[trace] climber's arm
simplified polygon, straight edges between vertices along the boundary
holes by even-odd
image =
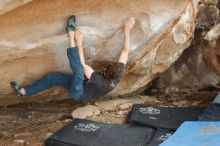
[[[125,22],[124,27],[124,44],[123,49],[119,57],[118,63],[119,62],[126,64],[128,59],[128,55],[130,50],[130,32],[133,27],[135,23],[135,21],[133,17],[128,18]]]
[[[87,79],[90,79],[91,76],[94,71],[91,66],[90,66],[86,64],[83,65],[84,73]]]
[[[78,50],[81,64],[82,64],[84,71],[84,73],[87,79],[90,79],[91,76],[94,71],[90,66],[85,63],[85,61],[84,54],[82,44],[83,37],[82,33],[78,30],[76,30],[75,36],[76,38]]]
[[[118,62],[126,64],[128,59],[128,56],[130,48],[130,38],[129,33],[131,32],[126,32],[128,33],[124,33],[124,46],[122,47],[124,47],[120,55]]]

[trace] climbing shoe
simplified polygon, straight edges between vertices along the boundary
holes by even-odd
[[[23,95],[20,90],[21,90],[21,88],[16,82],[12,81],[13,82],[10,82],[11,87],[15,90],[16,95],[18,98],[22,98]]]
[[[67,32],[72,31],[74,31],[76,26],[75,17],[76,16],[72,15],[68,18],[67,23],[66,30]]]

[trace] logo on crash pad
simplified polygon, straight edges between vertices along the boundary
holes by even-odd
[[[163,135],[162,135],[156,139],[159,141],[164,141],[169,138],[172,134],[171,133],[167,133]]]
[[[101,127],[96,126],[98,125],[92,124],[88,124],[80,123],[76,125],[75,124],[74,129],[77,130],[84,132],[93,132],[99,129]]]
[[[144,107],[140,108],[139,107],[139,111],[143,114],[150,114],[151,115],[160,114],[160,110],[152,107],[150,107],[142,108]]]

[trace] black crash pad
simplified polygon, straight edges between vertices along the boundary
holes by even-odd
[[[169,130],[159,129],[154,131],[156,132],[151,136],[151,140],[148,140],[150,141],[143,146],[157,146],[169,138],[174,132]]]
[[[214,102],[210,103],[206,109],[205,109],[203,114],[199,117],[199,121],[220,121],[220,104],[216,103],[212,103]]]
[[[173,133],[169,131],[166,131],[158,130],[151,128],[138,126],[134,126],[126,124],[107,124],[85,120],[76,119],[68,125],[61,129],[45,141],[45,146],[147,146],[156,146],[163,142],[167,138]]]
[[[142,125],[150,127],[152,127],[160,129],[160,128],[165,129],[175,130],[185,121],[194,121],[198,120],[198,118],[203,112],[205,108],[203,107],[164,107],[152,105],[136,104],[134,104],[132,108],[132,109],[129,121],[130,124],[135,124]]]

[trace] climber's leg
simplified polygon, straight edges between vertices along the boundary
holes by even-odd
[[[75,39],[75,17],[71,17],[68,19],[67,26],[67,31],[69,38],[70,48],[67,49],[67,55],[70,65],[73,74],[72,75],[72,76],[69,88],[69,91],[72,97],[76,100],[82,100],[83,88],[83,84],[84,74],[82,64],[81,65],[78,49],[76,46]]]
[[[31,85],[25,87],[24,90],[25,88],[25,94],[23,95],[29,96],[33,95],[37,93],[45,90],[50,88],[54,86],[60,86],[66,89],[69,89],[70,83],[72,77],[71,75],[57,72],[52,72],[54,73],[50,73],[41,79]]]

